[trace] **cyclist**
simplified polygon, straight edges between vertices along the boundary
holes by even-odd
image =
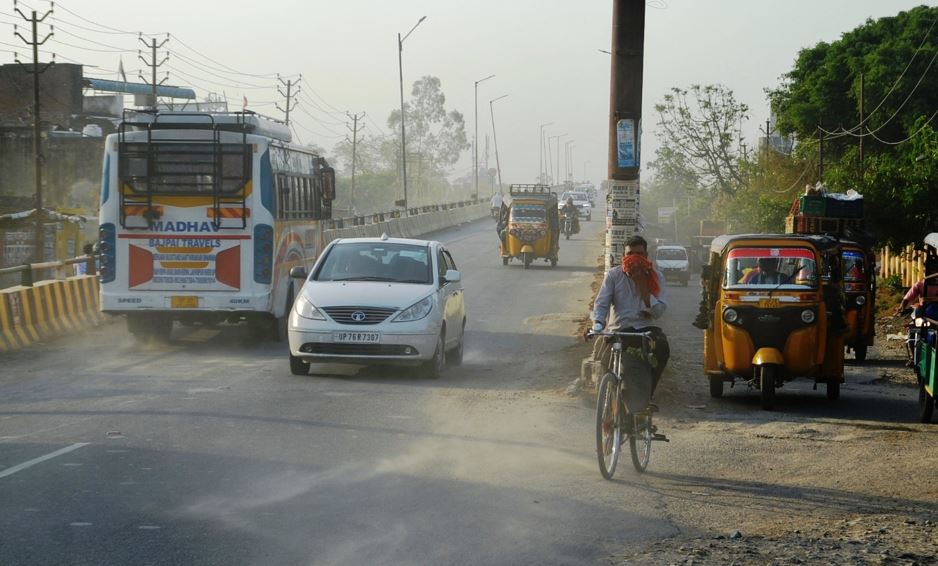
[[[664,332],[658,327],[649,325],[652,321],[661,317],[667,309],[666,287],[662,284],[665,276],[654,268],[648,257],[646,240],[640,236],[633,236],[627,240],[621,267],[615,266],[606,273],[601,287],[595,300],[591,318],[593,323],[605,327],[607,318],[613,306],[611,328],[625,332],[651,332],[653,344],[651,351],[657,362],[653,370],[652,394],[654,392],[670,356],[670,349]],[[609,367],[611,349],[605,341],[600,341],[598,355],[594,350],[594,359],[600,360],[604,369]],[[584,336],[589,340],[588,329]]]

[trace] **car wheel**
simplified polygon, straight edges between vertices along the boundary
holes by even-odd
[[[294,375],[309,375],[310,366],[309,362],[306,361],[299,357],[290,354],[289,357],[291,373]]]
[[[445,353],[445,344],[444,335],[442,332],[438,338],[435,352],[432,359],[424,363],[421,368],[422,376],[429,379],[437,379],[441,376],[445,363],[446,356]]]

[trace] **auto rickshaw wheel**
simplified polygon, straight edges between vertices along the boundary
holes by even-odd
[[[827,381],[826,388],[826,396],[828,400],[835,400],[839,399],[840,393],[840,388],[841,382],[835,379]]]
[[[507,266],[509,262],[510,257],[502,257],[502,264],[503,266]]]
[[[724,387],[723,385],[724,381],[722,376],[715,376],[711,375],[709,378],[709,384],[710,396],[713,398],[721,398],[723,394]]]
[[[524,268],[524,269],[528,269],[532,262],[531,252],[523,252],[522,255],[522,260]]]
[[[919,421],[923,423],[930,423],[932,420],[935,402],[935,398],[929,395],[925,388],[924,381],[920,379],[919,382]]]
[[[776,380],[778,368],[772,365],[765,365],[760,367],[760,383],[761,405],[764,410],[771,410],[774,408]]]
[[[551,267],[556,267],[558,263],[558,259],[556,258],[552,258],[551,257],[550,262]]]
[[[855,345],[854,350],[855,359],[860,362],[864,362],[867,357],[868,346],[865,344],[861,345]]]

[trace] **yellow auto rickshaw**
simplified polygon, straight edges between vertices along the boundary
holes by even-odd
[[[846,320],[849,331],[844,338],[847,351],[852,350],[857,361],[866,361],[868,347],[873,345],[875,333],[874,321],[876,288],[875,273],[875,260],[872,250],[850,241],[842,240],[842,270],[845,298]]]
[[[838,399],[844,373],[843,308],[841,303],[840,256],[839,242],[831,237],[808,235],[726,235],[715,238],[711,244],[709,262],[702,274],[704,290],[703,317],[706,321],[704,363],[712,397],[722,397],[725,382],[743,381],[760,390],[762,407],[768,411],[774,407],[776,389],[795,377],[808,377],[826,385],[828,399]]]
[[[557,195],[546,185],[526,185],[510,185],[508,194],[503,200],[498,227],[500,242],[499,247],[503,265],[514,259],[520,260],[526,270],[535,260],[542,259],[556,267],[558,261],[559,241],[559,219]]]

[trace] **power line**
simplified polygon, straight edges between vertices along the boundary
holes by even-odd
[[[877,136],[875,132],[871,132],[872,137],[878,141],[885,144],[890,145],[899,145],[909,141],[923,131],[928,126],[938,113],[937,109],[928,119],[917,131],[906,138],[902,140],[895,142],[884,140]]]
[[[109,31],[116,34],[123,34],[138,35],[155,36],[163,35],[164,32],[156,33],[134,32],[109,26],[87,19],[63,6],[60,2],[57,7],[83,21]],[[109,33],[107,32],[103,31],[99,33]]]
[[[203,72],[224,80],[234,80],[229,77],[214,73],[210,70],[211,68],[181,54],[177,51],[173,53],[174,58],[178,58],[187,64]],[[238,83],[245,85],[238,88],[263,89],[272,89],[276,86],[272,84],[263,86],[250,83]]]

